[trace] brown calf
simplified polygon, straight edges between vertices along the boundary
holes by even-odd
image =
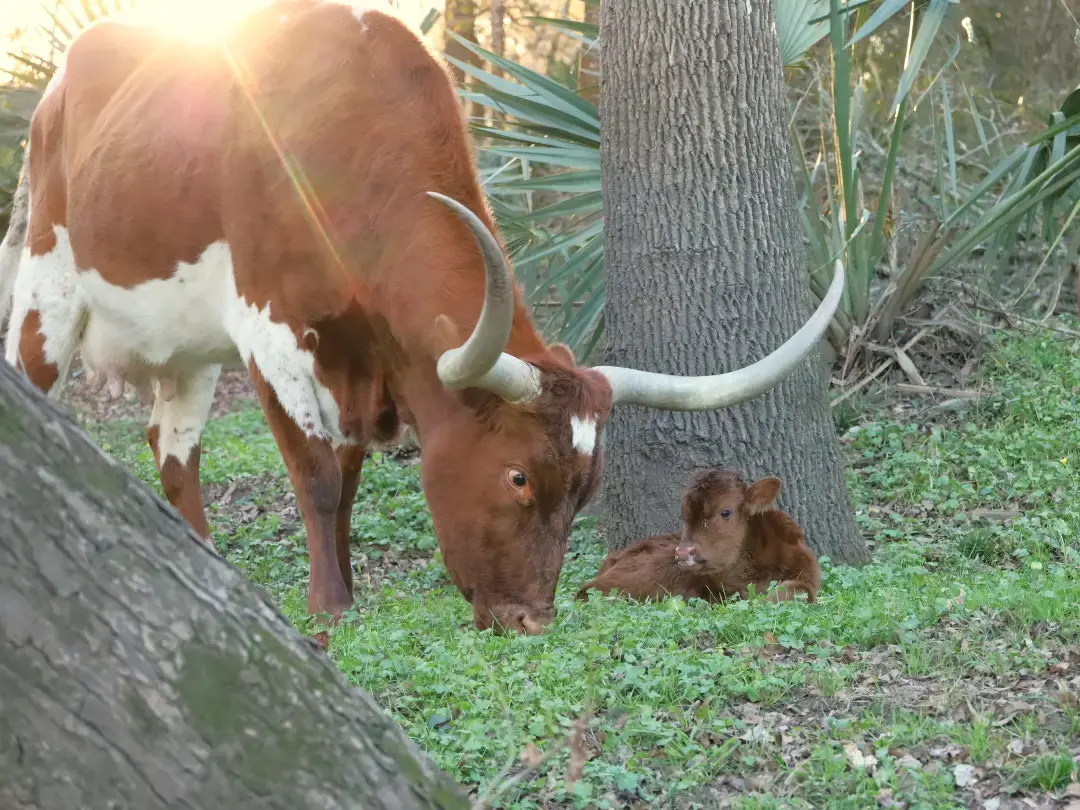
[[[773,580],[780,584],[767,597],[772,601],[789,600],[802,591],[813,602],[820,584],[820,569],[815,555],[805,542],[801,528],[788,514],[776,508],[775,501],[783,483],[776,477],[765,477],[748,486],[735,472],[711,468],[696,474],[691,480],[682,501],[682,534],[653,535],[628,547],[611,552],[601,566],[596,577],[578,590],[578,599],[586,599],[588,589],[595,588],[604,593],[617,589],[636,599],[658,599],[673,594],[715,602],[736,594],[746,600],[751,584],[756,594],[764,594]]]

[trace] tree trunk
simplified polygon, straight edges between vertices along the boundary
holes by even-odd
[[[0,361],[0,806],[6,810],[222,810],[227,809],[468,808],[467,800],[367,695],[349,686],[335,666],[280,615],[263,592],[204,546],[176,512],[96,447],[66,414]]]
[[[590,48],[582,45],[579,52],[579,63],[578,67],[580,95],[585,99],[598,105],[600,101],[600,79],[599,75],[601,67],[599,43]],[[584,22],[594,25],[600,23],[600,3],[586,2],[584,13]]]
[[[605,206],[608,363],[682,375],[717,373],[752,363],[779,346],[803,324],[813,308],[795,206],[773,3],[621,0],[602,4],[603,67],[601,164]],[[864,561],[867,550],[855,526],[844,479],[840,450],[826,396],[824,365],[816,352],[793,375],[766,395],[736,407],[693,415],[621,406],[610,420],[605,494],[610,544],[618,548],[656,531],[676,529],[683,486],[694,469],[720,465],[748,477],[774,473],[785,480],[780,502],[803,526],[812,547],[838,561]]]
[[[476,43],[475,23],[477,11],[475,0],[446,0],[444,22],[444,48],[447,54],[463,62],[479,67],[483,66],[481,59],[453,38],[449,32],[455,33],[469,42]],[[458,66],[447,63],[455,83],[459,88],[466,80],[466,75]],[[466,111],[471,116],[482,115],[480,106],[466,101]]]
[[[491,51],[500,56],[504,56],[505,46],[505,34],[504,21],[505,11],[504,0],[491,0],[490,12],[491,24]],[[490,70],[495,75],[501,75],[502,71],[498,65],[491,65]]]

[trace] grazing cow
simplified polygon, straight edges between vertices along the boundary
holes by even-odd
[[[611,552],[600,567],[596,578],[581,587],[576,597],[586,599],[590,587],[606,593],[617,589],[638,600],[659,599],[673,594],[716,602],[737,594],[745,600],[749,595],[749,586],[753,585],[756,594],[764,594],[774,580],[778,585],[767,597],[774,602],[792,599],[801,591],[813,602],[820,584],[820,569],[815,555],[805,542],[801,528],[788,514],[776,508],[775,500],[781,488],[780,478],[765,477],[748,486],[735,472],[713,468],[697,473],[691,480],[682,502],[682,534],[653,535],[628,547]]]
[[[77,351],[93,379],[119,396],[127,382],[154,397],[148,436],[166,497],[204,539],[211,537],[200,494],[200,439],[222,365],[247,367],[293,484],[306,529],[310,560],[308,610],[338,617],[353,601],[348,525],[366,448],[391,444],[411,428],[423,449],[422,482],[445,564],[456,587],[473,606],[475,624],[538,634],[554,617],[553,601],[572,519],[593,495],[603,468],[598,436],[613,405],[620,403],[687,411],[727,407],[777,386],[815,347],[838,304],[844,277],[839,264],[828,295],[808,322],[776,351],[749,367],[709,377],[684,378],[615,367],[581,368],[562,344],[545,345],[527,313],[482,192],[461,104],[445,67],[403,23],[386,14],[318,0],[285,0],[241,19],[221,45],[197,45],[117,21],[99,23],[77,36],[34,113],[13,222],[1,250],[0,291],[14,290],[5,354],[41,389],[55,394]]]

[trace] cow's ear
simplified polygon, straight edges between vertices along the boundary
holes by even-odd
[[[558,361],[571,368],[576,366],[576,361],[572,352],[568,345],[564,343],[553,343],[546,348]]]
[[[461,346],[463,342],[460,331],[454,322],[444,314],[440,314],[435,320],[432,336],[433,348],[438,356],[444,352]]]
[[[775,500],[783,486],[780,478],[773,476],[759,479],[747,489],[745,495],[745,502],[751,515],[756,514],[776,508]]]

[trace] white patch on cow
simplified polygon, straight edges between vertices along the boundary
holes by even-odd
[[[233,289],[231,255],[225,242],[211,244],[194,263],[179,262],[172,276],[166,279],[152,279],[129,288],[116,286],[105,279],[98,270],[84,270],[78,279],[90,313],[81,349],[84,362],[93,368],[115,367],[135,372],[143,365],[165,366],[179,375],[193,372],[209,364],[236,365],[239,359],[228,329],[227,318]]]
[[[166,404],[156,397],[155,413],[164,434],[166,426],[177,433],[170,452],[184,462],[199,434],[214,386],[207,395],[195,381],[216,372],[207,366],[233,367],[253,360],[288,415],[309,436],[344,443],[339,424],[339,407],[331,392],[315,378],[313,353],[300,347],[292,327],[272,320],[270,303],[259,309],[237,292],[229,246],[223,240],[210,245],[194,263],[179,262],[172,276],[122,288],[110,283],[95,269],[77,272],[66,228],[55,226],[57,245],[47,256],[24,257],[15,283],[15,302],[6,353],[12,363],[19,343],[9,337],[18,334],[27,312],[36,308],[40,313],[47,360],[62,365],[80,348],[87,369],[119,369],[133,385],[165,375],[188,381],[189,392]]]
[[[597,423],[594,417],[580,417],[575,415],[571,417],[572,445],[580,453],[591,456],[595,450],[597,435]]]
[[[155,400],[149,425],[159,427],[158,449],[161,463],[172,456],[182,464],[187,463],[193,449],[199,442],[212,404],[221,366],[216,364],[206,366],[192,373],[180,377],[176,382],[176,393],[171,401],[164,401],[159,382],[154,384]]]
[[[307,436],[329,440],[338,430],[337,407],[331,394],[320,384],[315,375],[313,354],[298,345],[295,333],[285,324],[272,320],[270,302],[261,309],[247,302],[243,296],[236,296],[230,308],[229,329],[244,361],[253,360],[285,411]],[[333,413],[323,415],[320,405],[333,403]]]
[[[65,228],[56,227],[56,245],[48,254],[31,256],[28,248],[24,247],[13,287],[12,308],[5,345],[5,360],[14,366],[19,356],[21,331],[27,315],[36,309],[39,317],[39,331],[44,339],[43,346],[45,360],[58,367],[60,375],[48,393],[53,396],[61,389],[76,350],[86,304],[80,290],[69,238]]]

